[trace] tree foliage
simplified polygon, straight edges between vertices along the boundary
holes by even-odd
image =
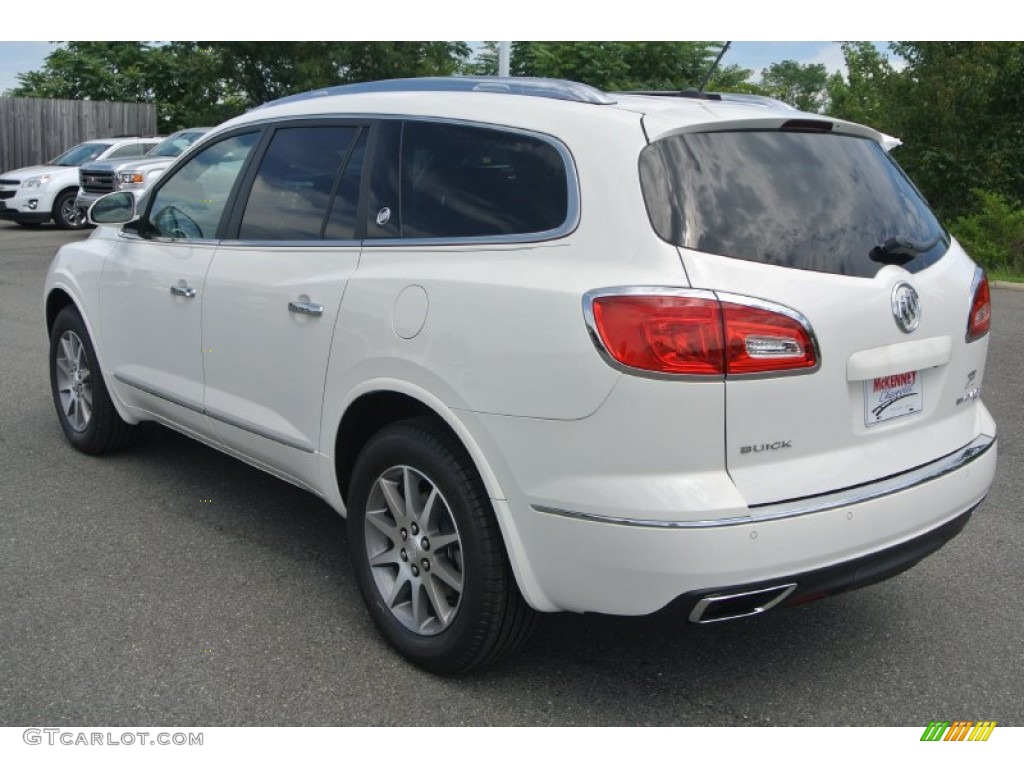
[[[975,260],[1000,273],[1024,275],[1024,211],[1019,202],[1014,202],[997,193],[976,189],[971,192],[974,204],[972,213],[959,217],[952,222],[951,230]]]
[[[152,102],[157,104],[160,130],[168,131],[187,126],[214,124],[264,102],[290,94],[340,84],[395,77],[453,74],[471,54],[465,42],[241,42],[189,41],[163,44],[142,42],[66,42],[51,53],[40,70],[19,75],[19,86],[12,95],[57,98]]]
[[[713,63],[723,43],[709,41],[687,42],[663,41],[651,42],[596,41],[528,41],[512,43],[510,55],[510,75],[559,78],[577,81],[608,91],[649,90],[680,90],[697,87]],[[734,65],[717,69],[708,86],[709,90],[749,90],[745,84],[752,72]],[[465,70],[469,74],[497,75],[497,43],[489,42]]]
[[[887,132],[893,132],[891,108],[892,99],[889,92],[894,82],[894,71],[887,56],[872,43],[862,42],[843,42],[841,46],[848,75],[836,72],[829,76],[827,86],[829,113],[837,117],[872,126]]]
[[[781,100],[801,110],[809,112],[818,112],[826,105],[828,98],[827,88],[828,74],[824,64],[801,64],[793,60],[785,60],[771,65],[763,71],[760,85],[764,94]]]
[[[892,44],[892,51],[904,60],[906,66],[897,71],[871,43],[845,43],[843,47],[848,73],[845,78],[837,72],[829,80],[830,114],[869,125],[901,138],[905,144],[898,151],[897,158],[943,217],[950,220],[977,208],[980,198],[969,191],[980,187],[1011,199],[1024,199],[1024,95],[1019,84],[1024,81],[1024,42],[901,42]]]

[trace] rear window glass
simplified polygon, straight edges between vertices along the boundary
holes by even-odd
[[[407,238],[440,238],[511,235],[545,232],[560,227],[568,217],[568,185],[565,165],[559,152],[550,144],[538,138],[512,132],[442,123],[408,122],[404,128],[401,153],[401,236]]]
[[[922,197],[887,153],[873,140],[843,135],[770,131],[681,134],[652,143],[641,152],[640,177],[650,220],[658,235],[673,244],[714,254],[787,267],[870,278],[887,263],[900,264],[913,273],[939,260],[948,247],[948,237]]]

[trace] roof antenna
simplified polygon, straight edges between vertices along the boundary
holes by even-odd
[[[723,46],[714,62],[702,80],[698,89],[698,93],[704,93],[706,87],[713,73],[718,66],[721,60],[731,45],[731,41],[726,41],[725,45]]]

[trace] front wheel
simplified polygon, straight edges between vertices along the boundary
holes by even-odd
[[[456,674],[495,662],[521,646],[532,628],[535,614],[524,601],[515,582],[490,500],[468,454],[453,436],[430,420],[416,419],[390,425],[370,439],[354,467],[348,507],[349,538],[358,586],[376,625],[392,645],[411,662],[437,674]]]
[[[106,388],[90,338],[84,323],[75,307],[67,306],[58,313],[51,330],[49,359],[51,392],[63,432],[73,447],[87,454],[103,454],[123,447],[130,439],[132,426],[122,420],[115,407]]]
[[[56,199],[52,213],[55,224],[59,229],[70,230],[83,228],[87,223],[85,212],[77,206],[77,189],[63,191]]]

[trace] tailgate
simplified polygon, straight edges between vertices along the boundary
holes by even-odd
[[[744,303],[747,296],[809,326],[812,336],[786,338],[788,331],[773,332],[770,325],[732,335],[727,308],[725,323],[730,352],[756,364],[726,369],[726,467],[748,504],[763,504],[800,498],[859,485],[906,471],[951,453],[971,442],[988,421],[978,399],[987,349],[987,336],[966,340],[978,268],[942,228],[919,193],[876,140],[841,131],[842,124],[803,120],[777,126],[673,134],[655,141],[641,152],[641,181],[652,225],[662,238],[677,245],[691,286],[716,292],[722,302]],[[805,354],[808,346],[816,348],[816,366],[786,370],[785,360]]]

